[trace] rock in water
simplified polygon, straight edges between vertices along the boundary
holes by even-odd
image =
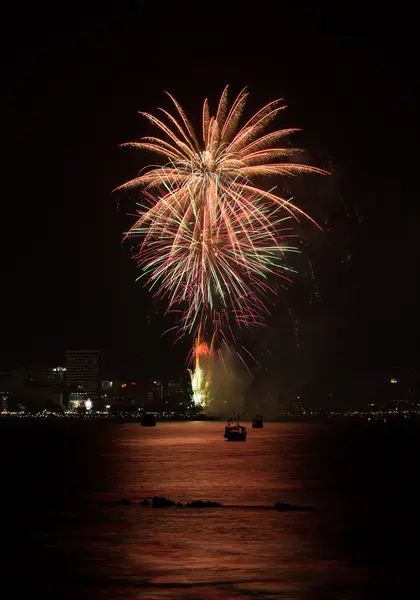
[[[159,507],[159,508],[175,506],[175,502],[171,500],[161,497],[154,496],[152,500],[152,507]]]
[[[311,507],[305,506],[307,507],[299,506],[289,503],[278,502],[274,505],[274,509],[278,510],[279,511],[304,511],[311,510]]]

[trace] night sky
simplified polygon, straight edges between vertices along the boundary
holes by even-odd
[[[199,7],[205,14],[154,11],[138,2],[139,9],[92,12],[72,6],[70,13],[20,6],[3,14],[2,49],[2,153],[1,284],[2,294],[0,370],[27,363],[48,364],[63,363],[65,348],[101,348],[109,375],[174,376],[183,370],[189,343],[174,346],[172,335],[159,336],[172,322],[135,280],[136,270],[121,236],[131,221],[136,197],[127,193],[111,194],[114,188],[134,176],[152,158],[117,146],[147,134],[151,127],[136,113],[170,105],[163,91],[172,91],[197,126],[203,99],[208,96],[213,107],[226,83],[231,83],[232,95],[247,85],[251,94],[247,114],[274,98],[283,97],[289,107],[276,122],[281,127],[302,127],[293,143],[307,148],[312,164],[333,169],[329,178],[304,177],[294,184],[297,199],[325,228],[321,234],[307,223],[301,232],[308,245],[298,260],[301,274],[291,290],[277,300],[268,328],[245,335],[247,344],[260,355],[270,349],[269,369],[297,374],[309,384],[330,376],[348,378],[349,373],[399,363],[416,363],[418,356],[417,316],[418,208],[418,67],[416,63],[416,37],[409,14],[357,13],[341,4],[336,13],[325,5],[305,10],[305,5],[282,3],[277,12],[222,14],[213,6]],[[300,326],[295,336],[289,308]]]

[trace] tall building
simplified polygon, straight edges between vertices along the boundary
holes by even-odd
[[[155,381],[149,382],[148,391],[148,405],[155,410],[162,410],[164,407],[164,385],[159,381],[153,380]]]
[[[68,350],[66,353],[66,382],[69,392],[83,392],[86,397],[94,401],[97,399],[100,387],[100,353],[95,350]]]

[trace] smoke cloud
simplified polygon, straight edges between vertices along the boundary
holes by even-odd
[[[251,378],[244,368],[236,354],[234,349],[226,349],[222,351],[222,358],[215,356],[211,358],[211,371],[210,400],[207,412],[208,414],[222,418],[232,418],[234,411],[238,416],[244,409],[246,393],[251,383]],[[210,359],[207,366],[210,367]]]

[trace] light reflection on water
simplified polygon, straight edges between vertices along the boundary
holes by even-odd
[[[126,507],[116,523],[116,507],[109,507],[104,513],[103,519],[114,524],[105,544],[102,530],[97,531],[97,541],[91,533],[86,561],[102,556],[96,567],[96,575],[105,585],[112,573],[113,586],[136,590],[138,597],[251,598],[257,591],[261,594],[286,593],[291,597],[302,597],[317,586],[329,586],[336,576],[343,577],[341,566],[336,562],[318,557],[319,553],[304,537],[313,526],[308,517],[302,519],[295,515],[249,509],[240,511],[234,509],[218,510],[206,510],[172,509],[156,511]],[[353,584],[356,575],[352,574]]]
[[[109,473],[110,478],[119,484],[118,493],[144,496],[163,495],[182,502],[196,498],[216,500],[225,504],[256,505],[272,504],[281,500],[298,501],[301,484],[291,468],[294,462],[305,460],[301,440],[305,435],[305,428],[295,424],[288,425],[270,424],[261,430],[248,429],[248,440],[244,443],[229,443],[222,438],[223,422],[192,422],[183,424],[175,423],[163,423],[154,428],[140,428],[130,424],[121,427]]]
[[[365,598],[388,597],[387,577],[393,573],[372,563],[395,559],[396,539],[390,523],[385,535],[377,524],[371,525],[373,513],[363,513],[367,499],[384,481],[384,475],[364,470],[366,447],[357,450],[357,436],[353,431],[345,437],[324,425],[267,423],[263,430],[250,429],[246,443],[230,443],[222,440],[223,422],[161,423],[155,428],[142,428],[136,424],[56,425],[41,432],[28,429],[25,437],[13,435],[2,439],[14,460],[4,469],[3,488],[26,498],[51,495],[58,501],[35,508],[31,500],[18,509],[23,542],[19,542],[16,556],[21,556],[22,546],[29,557],[26,580],[18,577],[14,559],[11,563],[14,591],[17,585],[28,586],[28,593],[38,589],[64,599],[87,595],[91,599],[170,598],[210,599],[249,598]],[[155,495],[165,496],[176,501],[213,500],[240,508],[202,509],[178,508],[161,509],[115,505],[115,500],[124,497],[137,501]],[[315,511],[282,513],[253,506],[272,506],[278,501],[315,506]],[[390,442],[380,437],[366,446],[380,455]],[[47,463],[53,445],[60,462]],[[15,541],[20,535],[14,528],[11,538]],[[404,449],[406,460],[411,454]]]

